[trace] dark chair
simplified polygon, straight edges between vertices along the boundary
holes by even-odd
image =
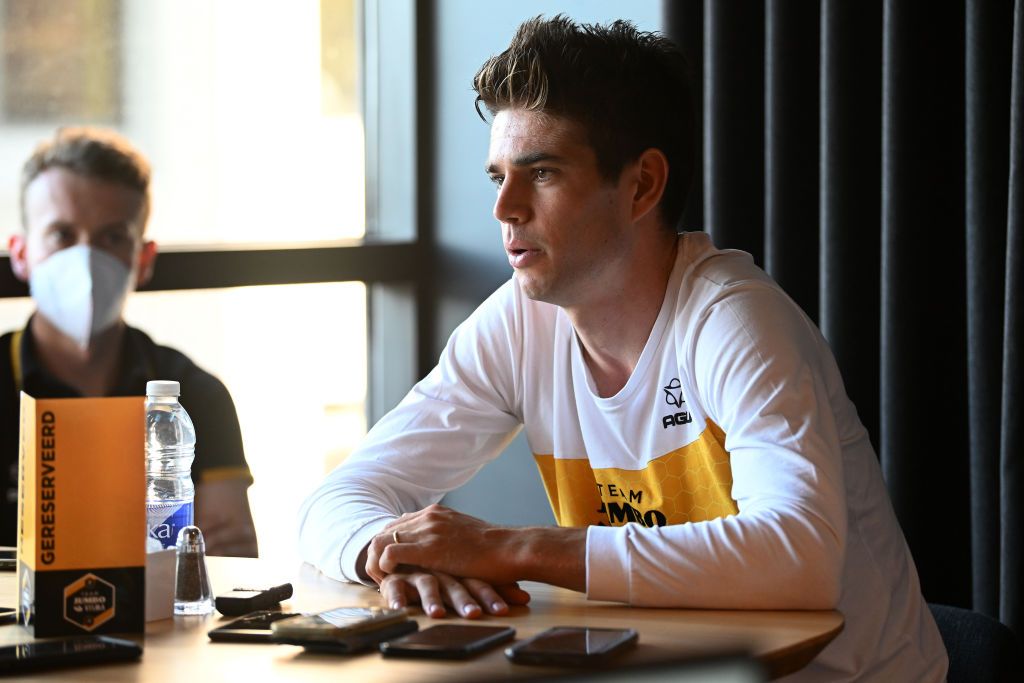
[[[988,616],[962,608],[928,603],[933,615],[948,653],[949,660],[948,683],[987,682],[1024,682],[1024,664],[1016,636],[1007,626]]]

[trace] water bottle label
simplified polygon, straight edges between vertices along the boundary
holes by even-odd
[[[163,548],[175,548],[178,533],[181,528],[193,524],[193,502],[172,502],[168,503],[147,504],[147,532],[149,536],[160,542]]]

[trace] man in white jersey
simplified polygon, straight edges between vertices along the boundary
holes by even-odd
[[[717,250],[704,233],[676,234],[693,160],[685,63],[671,42],[620,21],[607,26],[580,26],[558,17],[524,22],[507,50],[485,62],[474,80],[477,97],[493,118],[486,170],[498,189],[494,210],[515,275],[454,332],[435,369],[369,433],[363,445],[303,504],[300,537],[304,557],[331,577],[379,585],[384,601],[395,607],[418,601],[430,616],[500,614],[529,599],[515,582],[532,579],[586,592],[589,598],[651,606],[841,610],[845,631],[796,677],[809,680],[943,680],[948,662],[940,637],[921,593],[915,567],[893,512],[870,441],[847,397],[829,347],[811,321],[744,252]],[[559,526],[524,528],[499,527],[436,504],[500,453],[519,429],[524,427]]]

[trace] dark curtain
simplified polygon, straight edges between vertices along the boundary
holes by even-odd
[[[926,600],[970,608],[998,618],[1024,637],[1024,358],[1024,194],[1024,51],[1023,0],[928,2],[901,0],[665,0],[666,32],[681,45],[692,66],[700,137],[698,171],[682,228],[708,231],[718,246],[748,250],[820,326],[837,356],[847,389],[875,443],[896,511],[916,561]]]

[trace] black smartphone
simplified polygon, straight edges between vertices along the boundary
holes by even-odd
[[[137,660],[142,654],[142,647],[131,641],[103,636],[87,636],[68,639],[40,641],[16,645],[0,647],[0,674],[29,672],[53,668],[72,667],[110,662]]]
[[[3,546],[5,547],[0,547],[0,571],[15,571],[17,564],[17,553],[16,548]]]
[[[300,615],[292,613],[268,610],[261,610],[246,615],[209,631],[208,636],[213,642],[249,642],[268,643],[272,642],[272,635],[271,626],[275,621]]]
[[[623,651],[636,645],[638,638],[637,632],[632,629],[619,629],[576,627],[554,627],[526,640],[509,647],[505,651],[506,657],[516,663],[582,666],[600,664]]]
[[[408,636],[380,643],[380,651],[386,657],[412,657],[450,659],[466,659],[505,642],[512,640],[516,632],[512,627],[454,624],[443,624],[433,626]]]
[[[291,597],[293,593],[293,587],[289,582],[281,585],[268,588],[237,588],[227,593],[216,596],[215,603],[216,609],[226,616],[240,616],[263,610],[268,610],[278,606],[280,602]]]

